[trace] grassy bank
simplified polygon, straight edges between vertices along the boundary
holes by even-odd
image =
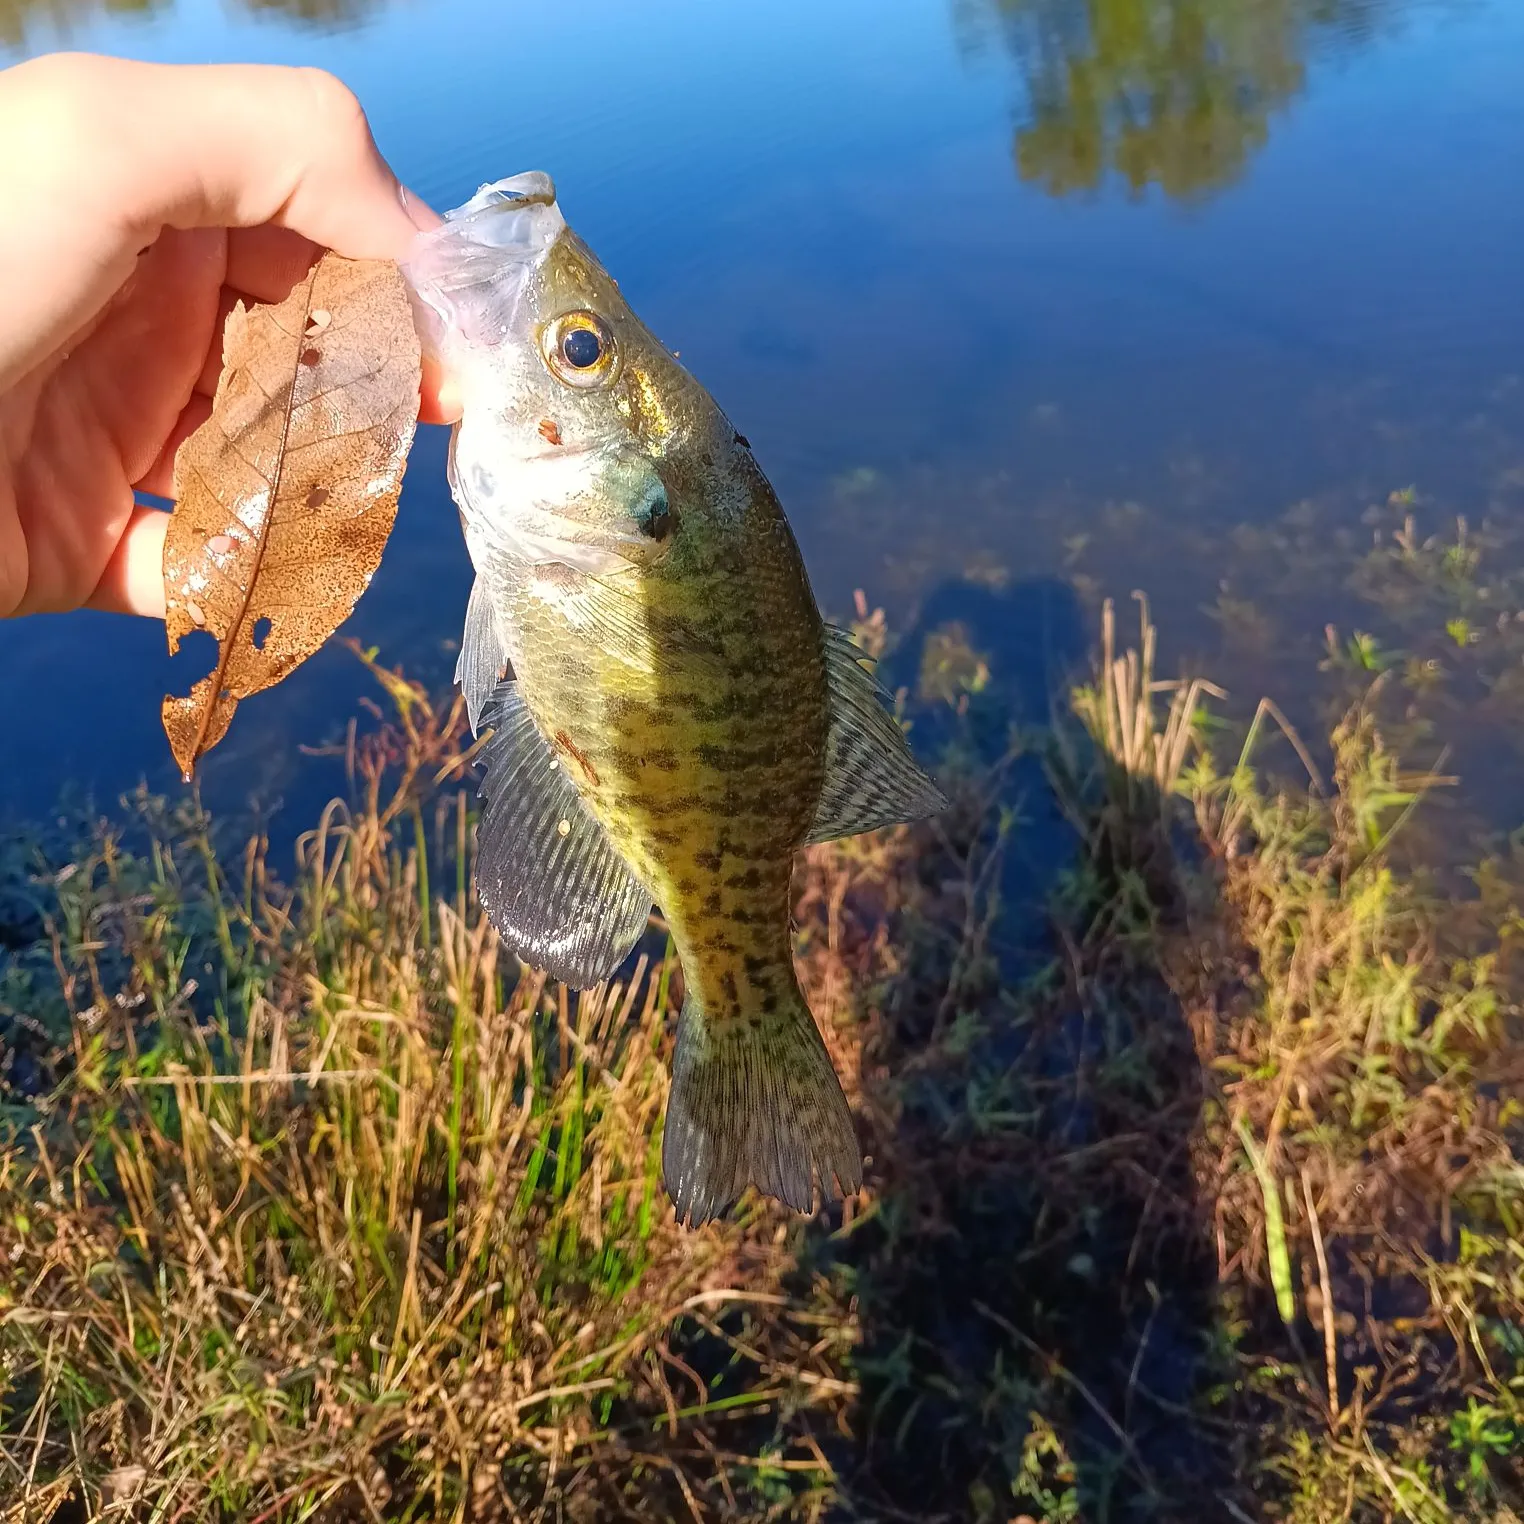
[[[1488,861],[1460,898],[1396,867],[1391,844],[1434,780],[1406,777],[1362,700],[1313,757],[1264,713],[1246,738],[1211,720],[1209,688],[1156,682],[1146,620],[1137,651],[1116,652],[1109,617],[1098,674],[1051,731],[992,755],[980,673],[951,680],[953,811],[933,826],[810,851],[797,876],[800,967],[861,1119],[870,1185],[845,1216],[804,1224],[763,1202],[698,1233],[679,1232],[657,1182],[657,1143],[680,974],[657,926],[630,977],[578,998],[523,972],[499,950],[469,893],[468,758],[459,714],[378,667],[390,714],[351,751],[352,792],[302,840],[294,883],[278,884],[259,845],[220,851],[207,820],[151,806],[66,844],[13,847],[0,1001],[8,1052],[0,1169],[0,1493],[22,1517],[289,1519],[651,1519],[1244,1520],[1508,1520],[1524,1509],[1524,1262],[1516,950],[1524,893],[1512,859]],[[1064,813],[1081,849],[1034,906],[1015,887],[1026,814]]]

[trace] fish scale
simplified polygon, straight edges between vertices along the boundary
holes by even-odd
[[[580,988],[611,976],[637,944],[653,900],[664,915],[686,977],[662,1141],[663,1177],[681,1219],[697,1224],[726,1209],[749,1184],[800,1209],[859,1187],[862,1160],[847,1102],[793,970],[789,893],[794,855],[803,844],[928,816],[946,801],[914,760],[857,647],[821,620],[788,519],[746,443],[705,390],[641,324],[592,254],[565,225],[547,176],[525,175],[487,187],[420,240],[406,266],[428,347],[461,393],[464,414],[452,437],[450,477],[476,573],[457,672],[473,725],[492,730],[480,752],[484,767],[475,872],[479,898],[505,942],[527,960]]]
[[[746,653],[775,659],[742,686],[735,662],[684,664],[678,655],[652,695],[630,693],[627,666],[614,658],[592,656],[593,670],[586,683],[564,681],[555,641],[525,642],[536,653],[515,664],[527,701],[543,732],[557,742],[565,766],[581,773],[584,799],[663,910],[689,982],[700,992],[711,1024],[743,1018],[741,992],[756,989],[771,996],[793,978],[787,914],[793,850],[806,828],[820,787],[825,727],[823,662],[818,662],[817,703],[808,703],[809,683],[800,676],[800,647],[821,639],[813,605],[800,603],[797,628],[764,618],[770,577],[754,574],[744,584],[759,595],[738,615],[734,601],[718,602],[726,582],[713,578],[650,588],[648,619],[682,608],[705,646],[726,649],[750,632]],[[518,606],[513,616],[529,627],[538,611]],[[744,881],[736,871],[756,863],[757,873]],[[762,544],[777,553],[770,536]]]

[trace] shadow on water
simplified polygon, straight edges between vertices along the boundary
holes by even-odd
[[[994,588],[956,578],[938,587],[920,605],[914,621],[881,664],[880,678],[891,692],[903,689],[914,698],[913,744],[923,757],[933,758],[951,749],[999,773],[1002,801],[1020,822],[997,862],[999,897],[1007,912],[992,942],[1003,978],[1016,979],[1031,971],[1042,907],[1073,854],[1073,834],[1054,805],[1039,752],[1023,739],[1045,731],[1064,704],[1068,684],[1086,665],[1090,637],[1085,616],[1072,585],[1055,577],[1036,577]]]
[[[1511,984],[1510,963],[1450,961],[1496,945],[1481,901],[1448,909],[1440,942],[1421,892],[1397,887],[1382,848],[1411,793],[1383,745],[1370,693],[1335,728],[1329,790],[1308,814],[1191,751],[1207,732],[1200,684],[1157,682],[1146,610],[1140,647],[1118,655],[1109,605],[1099,669],[1082,660],[1077,611],[1043,584],[989,597],[945,589],[900,656],[934,675],[966,674],[945,772],[954,807],[921,834],[895,924],[895,957],[877,987],[859,991],[860,1092],[871,1207],[830,1241],[858,1327],[853,1444],[836,1455],[846,1518],[1184,1524],[1209,1504],[1240,1524],[1285,1514],[1288,1500],[1346,1496],[1343,1517],[1387,1517],[1388,1454],[1474,1500],[1522,1497],[1514,1427],[1469,1439],[1490,1407],[1478,1383],[1520,1361],[1516,1311],[1465,1268],[1516,1237],[1517,1212],[1483,1182],[1517,1177],[1516,1120],[1492,1103],[1517,1089],[1517,1046],[1493,1017]],[[1008,645],[1012,708],[1055,715],[1046,739],[1022,738],[992,763],[1000,701],[977,654],[953,663],[949,616],[962,615],[961,649],[976,651],[983,625],[1028,621],[1027,659]],[[1035,824],[1046,873],[1012,877],[1004,863]],[[1034,674],[1035,631],[1064,633]],[[1068,827],[1067,837],[1029,801],[1046,798]],[[1411,1518],[1510,1516],[1402,1511]],[[1067,696],[1065,678],[1100,673]],[[979,759],[959,765],[958,739]],[[1464,1476],[1452,1457],[1472,1447]]]
[[[1212,1331],[1220,1324],[1210,1210],[1197,1203],[1190,1148],[1205,1098],[1190,1025],[1160,972],[1136,954],[1116,907],[1147,902],[1159,918],[1184,917],[1167,852],[1115,831],[1081,846],[1059,809],[1041,754],[1017,743],[1010,766],[994,769],[1017,815],[958,804],[922,863],[918,895],[902,917],[903,973],[874,995],[876,1037],[864,1057],[864,1095],[877,1205],[847,1236],[843,1252],[861,1323],[856,1453],[842,1460],[849,1516],[927,1520],[1174,1519],[1193,1501],[1231,1494],[1236,1466],[1230,1431],[1217,1436],[1182,1418],[1219,1374]],[[948,586],[928,601],[916,628],[887,665],[891,679],[935,678],[951,629],[1010,682],[986,686],[961,707],[964,732],[986,763],[1008,742],[1010,721],[1037,726],[1065,706],[1068,682],[1086,668],[1086,632],[1074,596],[1062,583],[1040,581],[999,592]],[[1141,808],[1161,815],[1157,792]]]

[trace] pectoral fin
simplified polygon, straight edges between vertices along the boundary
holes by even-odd
[[[947,801],[939,788],[914,760],[900,726],[888,708],[889,700],[870,672],[867,657],[845,631],[826,626],[826,657],[829,709],[825,781],[808,842],[822,842],[925,818],[945,809]]]
[[[656,619],[638,593],[638,584],[621,579],[588,577],[563,566],[537,568],[533,583],[534,595],[553,607],[574,631],[636,672],[651,675],[681,670],[690,680],[696,675],[723,675],[723,653],[691,626],[671,617]]]
[[[481,718],[493,731],[481,753],[486,769],[481,788],[483,807],[477,834],[476,882],[481,903],[506,943],[527,961],[574,988],[586,988],[610,976],[633,949],[647,925],[652,899],[615,851],[536,725],[515,681],[499,683]]]

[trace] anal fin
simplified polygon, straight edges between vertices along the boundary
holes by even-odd
[[[466,701],[469,720],[473,735],[478,733],[483,712],[497,687],[511,669],[505,641],[500,634],[489,597],[484,587],[482,576],[478,575],[473,583],[466,614],[455,680]]]
[[[494,731],[481,750],[485,773],[480,790],[483,804],[477,835],[476,883],[481,904],[506,943],[523,958],[573,988],[586,988],[610,976],[631,952],[647,925],[653,898],[618,855],[539,730],[515,681],[500,682],[481,718]]]

